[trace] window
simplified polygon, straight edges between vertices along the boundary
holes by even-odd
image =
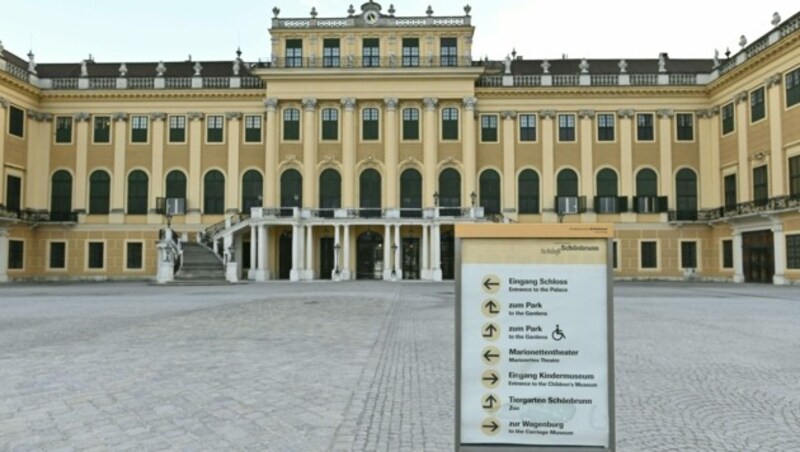
[[[329,168],[323,171],[320,175],[319,196],[321,209],[336,209],[341,207],[341,177],[337,171]],[[327,216],[332,217],[333,212],[325,212]]]
[[[641,114],[637,114],[637,141],[654,141],[654,119],[653,114],[649,113],[645,113]]]
[[[51,180],[51,205],[50,218],[54,221],[70,221],[72,209],[71,203],[72,197],[72,175],[68,172],[64,170],[59,170],[54,173]]]
[[[93,172],[90,176],[89,197],[89,214],[109,214],[110,181],[110,177],[108,173],[101,170]]]
[[[360,208],[365,210],[361,212],[361,216],[372,217],[380,217],[382,187],[381,182],[381,175],[374,169],[366,169],[361,174],[359,180],[359,194]]]
[[[790,194],[792,197],[796,197],[800,196],[800,156],[797,156],[789,158],[789,184]]]
[[[734,131],[734,104],[730,103],[722,107],[721,115],[722,125],[722,134],[725,135]]]
[[[676,115],[677,137],[677,141],[693,141],[694,139],[693,135],[694,119],[693,115],[689,113],[678,113]]]
[[[415,38],[402,38],[402,67],[419,67],[419,39]]]
[[[460,174],[455,169],[447,168],[442,171],[439,176],[439,197],[440,215],[445,216],[456,216],[460,215],[461,199],[461,185]]]
[[[724,207],[726,211],[736,210],[737,205],[737,185],[736,174],[731,174],[724,177]]]
[[[800,234],[793,235],[786,235],[786,242],[787,268],[792,269],[800,269]]]
[[[600,213],[619,213],[628,207],[622,203],[618,197],[618,174],[612,169],[608,168],[604,168],[597,173],[596,178],[596,194],[594,208],[595,212]],[[628,198],[623,198],[626,204]]]
[[[481,115],[481,142],[498,142],[498,119],[496,115]]]
[[[578,197],[578,176],[576,172],[570,169],[564,169],[557,174],[557,196],[562,197]]]
[[[402,217],[422,217],[422,175],[415,169],[407,169],[400,175],[400,205]]]
[[[24,111],[18,108],[13,106],[9,106],[9,126],[8,133],[17,137],[22,138],[24,137],[25,119]]]
[[[734,267],[733,258],[733,240],[722,240],[722,268],[729,269]]]
[[[520,172],[518,179],[518,212],[521,214],[535,214],[539,213],[539,178],[537,173],[529,168]]]
[[[289,169],[282,173],[280,181],[280,191],[281,207],[284,208],[298,207],[302,206],[302,176],[297,170]],[[285,213],[291,215],[291,209],[290,209]]]
[[[651,169],[646,168],[638,171],[636,178],[636,195],[640,197],[651,196],[658,196],[658,185],[657,174]]]
[[[597,114],[598,128],[598,134],[597,141],[615,141],[615,131],[614,114]]]
[[[786,100],[787,108],[795,105],[800,103],[800,67],[790,72],[786,75],[786,79],[785,83],[786,89]]]
[[[224,214],[225,179],[221,172],[215,170],[207,172],[204,178],[204,214]]]
[[[104,269],[104,242],[88,242],[88,269]]]
[[[419,109],[415,108],[407,108],[403,110],[403,140],[419,140]]]
[[[6,190],[5,209],[10,212],[19,213],[21,209],[22,189],[22,182],[21,178],[13,175],[7,175],[6,182]]]
[[[374,38],[363,39],[362,48],[362,67],[380,67],[380,62],[379,39]]]
[[[532,114],[523,114],[519,116],[520,132],[520,142],[532,142],[536,141],[537,137],[536,128],[536,115]]]
[[[575,115],[569,114],[558,114],[559,126],[559,141],[566,142],[570,142],[575,141]]]
[[[302,39],[286,39],[286,56],[285,54],[286,61],[286,67],[302,67]]]
[[[458,108],[449,107],[442,109],[442,140],[457,140],[459,135],[458,114]]]
[[[206,139],[207,143],[223,143],[223,137],[224,117],[220,115],[213,115],[206,118],[207,132],[207,137]]]
[[[258,143],[262,141],[262,126],[263,120],[262,116],[248,115],[250,116],[245,116],[245,143]]]
[[[143,269],[143,244],[140,242],[128,242],[126,245],[126,268],[132,270],[136,270]]]
[[[757,205],[766,205],[769,197],[768,190],[767,170],[767,166],[765,165],[753,169],[753,199]]]
[[[378,120],[379,110],[376,108],[366,108],[362,110],[362,140],[377,140],[379,137],[379,118]]]
[[[676,200],[677,220],[697,220],[697,177],[695,172],[687,168],[679,170],[676,176]]]
[[[131,143],[147,143],[148,139],[148,129],[149,125],[147,116],[138,115],[136,116],[132,116],[131,121]]]
[[[105,144],[110,143],[111,118],[107,116],[101,116],[97,117],[94,117],[93,142],[96,144]]]
[[[186,199],[186,177],[184,173],[177,170],[172,170],[166,177],[166,198],[182,199]]]
[[[612,245],[612,268],[617,269],[619,268],[618,263],[619,259],[618,258],[618,242],[613,240]]]
[[[293,108],[284,109],[283,120],[283,139],[287,141],[294,141],[299,140],[300,118],[300,113],[299,109]]]
[[[263,191],[263,178],[260,172],[256,170],[248,170],[243,176],[242,199],[242,212],[247,213],[254,207],[262,207]]]
[[[8,255],[8,269],[13,270],[20,270],[24,268],[24,242],[17,240],[9,240],[8,245],[9,254]]]
[[[681,241],[681,269],[697,269],[697,242],[693,241]]]
[[[340,39],[323,39],[323,67],[340,67]]]
[[[487,215],[491,215],[500,214],[501,210],[500,201],[501,196],[500,185],[500,175],[495,171],[490,169],[482,172],[479,179],[480,201],[480,206],[484,208],[484,213]]]
[[[338,110],[333,108],[324,108],[322,111],[322,140],[338,140],[338,131],[339,127],[338,116]]]
[[[765,118],[766,114],[765,105],[765,91],[764,87],[760,87],[750,93],[750,115],[751,113],[750,121],[755,122]]]
[[[640,249],[641,253],[640,260],[640,267],[643,269],[655,269],[658,267],[657,248],[657,242],[653,241],[644,241],[640,243]]]
[[[49,269],[66,269],[66,242],[51,242],[49,250]]]
[[[55,134],[55,142],[58,144],[70,144],[72,141],[72,117],[67,117],[60,116],[56,118],[55,125],[56,129]]]
[[[146,173],[140,170],[135,170],[130,173],[128,177],[127,208],[128,215],[142,215],[147,214],[148,206],[148,185],[149,179]]]
[[[457,38],[441,38],[440,43],[441,66],[445,67],[450,66],[457,66]]]
[[[186,116],[169,116],[169,143],[184,143],[186,140]]]

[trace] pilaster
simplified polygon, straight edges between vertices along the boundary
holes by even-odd
[[[342,137],[342,208],[352,208],[356,207],[354,186],[355,180],[356,145],[355,136],[355,116],[356,98],[345,98],[340,101],[343,106]],[[345,263],[349,266],[349,262]]]
[[[200,194],[201,182],[201,167],[203,134],[204,114],[200,112],[191,112],[187,115],[189,119],[189,174],[187,182],[186,219],[186,224],[201,224],[201,198]]]
[[[769,189],[772,197],[784,196],[789,193],[786,187],[784,178],[787,173],[785,168],[786,160],[783,146],[782,123],[782,107],[783,103],[781,85],[782,78],[781,74],[775,74],[765,80],[767,92],[768,118],[770,130],[770,168]]]
[[[741,231],[734,231],[732,247],[733,247],[734,275],[734,283],[745,283],[743,263],[743,240]]]
[[[700,178],[702,190],[698,193],[699,199],[699,208],[704,209],[719,207],[723,203],[721,197],[719,142],[719,131],[718,122],[715,118],[712,110],[701,110],[696,112],[697,120],[697,134],[700,156]]]
[[[463,132],[462,136],[463,150],[464,178],[464,188],[466,196],[461,199],[469,199],[470,193],[477,193],[476,179],[477,175],[476,148],[477,144],[476,123],[475,114],[476,116],[477,98],[473,97],[467,97],[463,99],[464,110],[463,119]]]
[[[7,117],[6,113],[8,104],[5,98],[0,97],[0,205],[4,205],[6,200],[5,193],[6,180],[5,173],[5,142],[7,122]],[[2,274],[0,274],[0,278],[2,278]],[[7,251],[6,253],[2,255],[7,255]]]
[[[152,155],[150,185],[152,192],[148,192],[148,204],[154,208],[149,209],[148,223],[153,224],[160,224],[163,220],[162,215],[156,213],[155,206],[152,205],[152,200],[164,195],[164,148],[165,144],[166,113],[160,112],[153,112],[150,116],[152,127]]]
[[[659,141],[660,171],[661,177],[659,178],[661,195],[669,197],[669,205],[673,208],[677,205],[673,189],[673,182],[674,178],[673,174],[672,151],[672,133],[671,120],[674,113],[670,110],[658,110],[657,114],[659,121],[658,131]]]
[[[423,101],[424,110],[423,115],[423,130],[422,134],[423,140],[423,182],[422,207],[433,207],[434,200],[433,195],[436,191],[437,183],[438,145],[439,138],[438,123],[438,99],[434,98],[424,98]]]
[[[239,212],[240,194],[239,172],[240,148],[241,124],[242,112],[226,112],[227,126],[227,142],[228,146],[227,173],[227,178],[225,186],[226,200],[225,204],[226,208],[226,214],[235,214]]]
[[[318,141],[317,140],[317,117],[316,112],[317,102],[317,98],[304,98],[302,101],[304,116],[302,124],[303,130],[303,177],[302,181],[303,189],[302,203],[304,208],[312,208],[318,198],[315,190],[317,178],[316,172],[317,152]]]
[[[617,111],[619,126],[619,132],[618,137],[620,144],[620,187],[621,191],[619,195],[628,197],[635,196],[634,184],[635,176],[633,169],[633,153],[632,149],[633,137],[633,124],[634,112],[631,108]],[[624,213],[620,215],[623,222],[631,222],[635,221],[635,214],[631,213]],[[634,211],[631,207],[630,211]]]
[[[782,224],[776,224],[772,226],[773,236],[774,258],[774,267],[773,284],[778,285],[784,285],[788,283],[785,277],[787,256],[786,255],[786,242],[785,235]]]
[[[502,136],[503,142],[503,172],[502,211],[505,216],[509,216],[516,219],[517,215],[516,203],[518,198],[517,194],[515,152],[515,120],[517,116],[517,111],[504,111],[500,113],[503,120]]]
[[[541,119],[542,161],[542,216],[543,222],[553,222],[557,221],[554,202],[555,193],[554,162],[554,119],[557,113],[553,110],[542,110],[539,115]]]
[[[738,163],[737,180],[738,184],[737,189],[737,195],[740,202],[752,200],[750,177],[751,169],[748,157],[748,144],[747,121],[748,116],[747,107],[747,93],[741,93],[733,98],[736,111],[734,118],[734,125],[737,138],[737,153]]]
[[[46,211],[50,209],[49,203],[48,188],[50,187],[51,177],[50,163],[52,135],[52,114],[29,111],[26,131],[28,143],[27,162],[27,177],[25,177],[27,202],[28,207],[37,210]],[[76,182],[73,178],[73,199],[74,197],[74,186]]]
[[[385,204],[386,208],[397,208],[399,204],[398,185],[399,187],[398,168],[399,153],[398,146],[399,139],[398,132],[398,116],[397,114],[398,98],[384,98],[385,105],[386,117],[384,124],[384,154],[386,186],[386,191]]]
[[[9,281],[8,274],[8,267],[9,245],[9,239],[8,230],[4,228],[0,228],[0,257],[0,279],[0,283],[5,283]]]
[[[87,212],[87,194],[88,178],[87,173],[89,120],[90,117],[88,113],[79,113],[73,116],[76,131],[75,136],[76,151],[75,160],[75,199],[73,203],[73,211],[82,214]],[[117,175],[113,175],[111,180],[116,180]]]
[[[270,272],[268,266],[269,247],[268,246],[268,227],[264,225],[257,226],[257,268],[254,277],[257,282],[264,282],[270,279]],[[253,256],[251,256],[251,261],[252,263]]]
[[[268,98],[264,101],[267,114],[266,121],[265,146],[265,173],[263,187],[264,192],[263,194],[264,198],[263,207],[275,207],[279,205],[278,200],[278,178],[277,174],[279,137],[278,112],[278,98]]]
[[[593,203],[595,190],[594,185],[594,178],[592,150],[593,136],[593,119],[595,115],[595,110],[579,110],[580,126],[581,178],[580,186],[582,195],[586,196],[588,210],[593,211]]]

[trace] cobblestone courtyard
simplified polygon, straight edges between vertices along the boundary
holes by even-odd
[[[454,353],[454,284],[402,284],[358,282],[163,288],[139,284],[12,285],[0,288],[0,450],[260,450],[281,451],[374,450],[453,451]],[[616,291],[617,442],[619,451],[787,451],[800,449],[800,288],[705,284],[617,284]]]

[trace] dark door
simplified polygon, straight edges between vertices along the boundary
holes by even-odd
[[[383,267],[383,239],[381,235],[371,231],[367,231],[359,236],[357,242],[357,268],[356,279],[382,279]]]
[[[742,234],[743,250],[743,269],[746,282],[765,283],[772,283],[774,271],[774,258],[773,235],[771,231],[767,230]]]
[[[292,231],[288,230],[281,234],[279,241],[279,268],[278,279],[289,279],[292,266]]]
[[[455,244],[453,231],[446,231],[441,233],[440,248],[442,278],[445,280],[453,280],[455,272],[454,273]]]
[[[19,213],[21,206],[21,178],[12,175],[8,175],[7,178],[6,205],[7,210],[14,213]]]
[[[319,258],[320,267],[319,279],[331,279],[334,268],[334,239],[331,237],[324,237],[320,239],[320,260]]]
[[[410,237],[402,239],[402,248],[403,252],[402,257],[402,265],[403,279],[412,280],[416,280],[420,278],[420,238]]]
[[[255,269],[255,256],[251,256],[251,241],[242,241],[242,268],[247,269]]]

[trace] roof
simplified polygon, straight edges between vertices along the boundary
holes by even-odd
[[[81,76],[81,63],[43,63],[36,66],[37,73],[40,78],[76,78]],[[230,77],[235,76],[233,69],[234,61],[200,61],[202,68],[201,73],[203,77]],[[88,60],[86,66],[89,77],[119,77],[119,70],[121,63],[99,63]],[[163,62],[166,68],[165,77],[190,77],[195,74],[194,67],[197,61],[184,61],[182,62]],[[158,62],[143,62],[138,63],[125,63],[127,70],[127,77],[155,77],[157,74],[156,70]],[[240,67],[239,76],[252,76],[250,69],[252,65],[243,61]],[[24,67],[28,67],[26,62]]]
[[[711,59],[674,59],[666,58],[666,73],[711,73],[715,62]],[[550,65],[549,73],[553,75],[577,75],[581,73],[580,65],[583,59],[558,59],[556,60],[547,60]],[[517,58],[511,62],[511,75],[540,75],[544,73],[542,65],[545,60],[526,60]],[[626,59],[626,72],[630,74],[653,74],[659,72],[659,59]],[[602,59],[586,59],[589,65],[588,74],[617,74],[621,73],[619,65],[620,60]],[[487,67],[489,73],[494,72],[503,73],[505,64],[501,61],[486,61],[482,64]]]

